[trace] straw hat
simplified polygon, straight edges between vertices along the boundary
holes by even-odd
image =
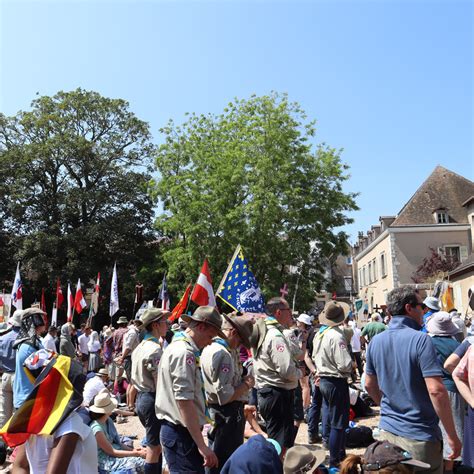
[[[110,393],[106,392],[99,392],[96,396],[94,400],[94,404],[89,407],[89,411],[96,413],[102,414],[106,414],[110,415],[117,406],[117,402],[115,398],[111,397]]]
[[[101,376],[107,376],[109,375],[107,369],[103,368],[100,368],[96,373],[96,375]]]

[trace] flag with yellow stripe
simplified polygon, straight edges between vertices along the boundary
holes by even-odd
[[[82,402],[82,391],[85,379],[81,364],[66,356],[58,355],[53,357],[41,371],[35,381],[33,390],[20,407],[0,430],[0,434],[9,447],[13,447],[24,443],[32,434],[45,435],[51,435],[59,426]],[[34,372],[25,366],[25,371],[34,377]]]

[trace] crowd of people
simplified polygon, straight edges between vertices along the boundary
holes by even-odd
[[[423,298],[413,287],[400,287],[389,293],[384,314],[374,313],[366,325],[356,319],[347,304],[331,300],[317,317],[293,313],[285,299],[276,296],[267,302],[265,315],[220,314],[215,307],[202,306],[171,324],[168,311],[156,308],[143,309],[130,321],[122,315],[114,326],[97,331],[85,324],[77,328],[72,323],[47,328],[42,311],[38,307],[15,311],[0,335],[0,432],[8,443],[14,473],[162,473],[221,473],[398,472],[448,473],[474,467],[474,336],[457,311],[443,312],[436,297]],[[354,417],[374,413],[369,404],[380,406],[380,425],[363,456],[346,453]],[[54,403],[50,408],[62,414],[55,423],[49,419],[43,424],[23,422],[34,401],[46,394]],[[66,377],[75,396],[61,406],[58,384],[50,383],[52,359],[69,367]],[[128,416],[138,416],[146,435],[141,442],[119,435],[115,424]],[[303,420],[307,425],[307,443],[295,443]]]

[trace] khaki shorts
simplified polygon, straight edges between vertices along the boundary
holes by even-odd
[[[409,452],[414,459],[431,464],[431,469],[423,469],[417,470],[415,467],[415,472],[422,472],[428,474],[443,474],[443,456],[442,441],[423,441],[415,440],[395,435],[381,429],[379,439],[387,441],[400,447]]]

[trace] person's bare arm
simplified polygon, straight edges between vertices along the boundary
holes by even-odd
[[[460,455],[462,446],[455,429],[449,398],[441,377],[425,377],[425,382],[434,410],[441,421],[447,434],[448,442],[452,452],[448,459],[454,460]]]
[[[381,399],[382,397],[382,393],[380,390],[378,383],[377,377],[374,375],[366,374],[365,383],[365,389],[370,396],[374,401],[376,404],[380,406]]]
[[[128,450],[118,450],[114,448],[107,438],[103,432],[100,431],[95,434],[98,448],[102,449],[105,453],[113,457],[121,458],[126,457],[144,457],[146,451],[142,450],[134,449],[130,451]]]
[[[78,433],[69,433],[62,436],[57,441],[51,452],[46,473],[47,474],[66,474],[68,468],[79,438]]]
[[[310,355],[308,350],[305,351],[304,360],[305,362],[311,373],[311,374],[315,374],[316,372],[316,368]]]
[[[461,360],[459,356],[457,354],[453,353],[446,359],[443,368],[450,373],[452,373]]]
[[[206,445],[202,435],[197,414],[194,405],[194,400],[177,400],[177,404],[183,421],[186,427],[197,446],[199,451],[204,458],[204,466],[209,467],[218,467],[218,459],[214,452]]]
[[[453,379],[459,392],[461,395],[470,406],[474,409],[474,395],[473,395],[469,386],[468,382],[460,378],[455,375],[453,375]]]
[[[19,474],[29,474],[30,472],[29,465],[26,453],[25,443],[17,448],[17,453],[13,465],[12,472]]]

